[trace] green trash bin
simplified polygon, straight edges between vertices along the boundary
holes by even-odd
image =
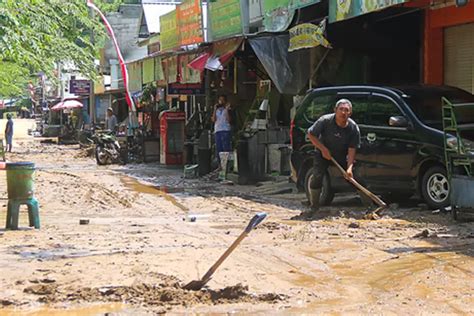
[[[7,183],[8,199],[19,200],[26,200],[30,199],[34,197],[34,182],[35,164],[31,162],[18,162],[14,163],[6,163]]]

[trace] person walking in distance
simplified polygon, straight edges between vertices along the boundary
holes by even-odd
[[[116,132],[117,126],[117,120],[116,116],[115,116],[112,108],[108,108],[107,111],[105,123],[105,128],[113,132]]]
[[[353,172],[356,150],[360,145],[360,133],[358,125],[350,118],[352,111],[352,103],[346,99],[341,99],[336,104],[334,108],[334,113],[321,116],[308,130],[308,136],[311,142],[316,148],[313,167],[313,176],[310,185],[310,201],[311,211],[306,215],[310,217],[314,216],[320,205],[321,187],[322,189],[323,179],[331,162],[332,157],[344,168],[346,169],[347,177],[355,177]]]
[[[218,102],[215,106],[214,111],[212,116],[212,120],[214,123],[214,130],[215,136],[216,152],[218,160],[220,162],[219,153],[224,152],[228,152],[232,151],[231,138],[231,125],[230,104],[228,103],[226,95],[220,95],[218,98]]]
[[[5,130],[6,144],[6,151],[11,152],[12,150],[13,129],[13,122],[11,114],[7,114],[7,121]]]

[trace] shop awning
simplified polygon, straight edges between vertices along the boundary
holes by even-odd
[[[207,52],[200,55],[196,58],[190,62],[189,61],[188,67],[193,68],[191,69],[197,70],[202,72],[204,70],[207,63],[207,62],[211,56],[211,52]]]
[[[203,71],[204,69],[208,69],[212,71],[222,70],[225,65],[231,60],[235,53],[242,43],[243,38],[239,37],[224,40],[213,43],[211,48],[207,52],[203,53],[189,63],[188,66],[189,67],[196,70]]]
[[[282,34],[282,35],[258,37],[249,40],[251,46],[260,61],[273,82],[280,93],[285,94],[298,94],[304,89],[311,75],[311,49],[303,49],[292,52],[288,52],[289,44],[289,34]]]

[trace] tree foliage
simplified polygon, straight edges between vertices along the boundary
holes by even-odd
[[[95,74],[94,61],[98,55],[98,49],[106,35],[103,25],[97,18],[92,19],[85,0],[0,0],[0,77],[7,72],[14,68],[16,74],[24,77],[41,71],[51,76],[57,61],[73,61],[80,72],[92,78]],[[121,0],[101,1],[93,1],[102,9],[106,11],[116,10],[122,1]],[[9,84],[16,93],[19,82],[5,80],[1,81],[0,95],[4,93]]]
[[[24,89],[28,81],[29,71],[15,63],[7,62],[0,61],[0,96],[8,97],[21,95],[25,93]]]

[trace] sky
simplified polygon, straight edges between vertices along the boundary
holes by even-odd
[[[146,19],[147,20],[148,28],[150,33],[156,33],[160,32],[160,28],[159,17],[175,9],[176,7],[175,5],[161,4],[146,4],[151,0],[145,0],[143,5]]]

